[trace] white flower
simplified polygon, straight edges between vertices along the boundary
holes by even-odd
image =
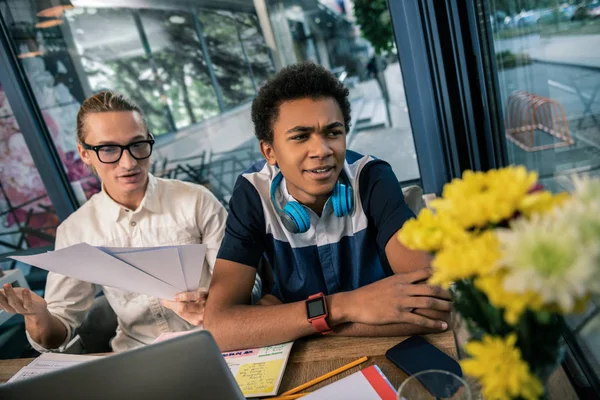
[[[533,216],[530,220],[520,219],[513,223],[510,230],[498,230],[498,236],[503,254],[502,265],[509,271],[504,281],[504,290],[523,293],[531,290],[539,294],[545,305],[558,305],[563,312],[571,312],[576,301],[590,294],[600,292],[600,276],[599,272],[600,252],[599,246],[585,244],[582,240],[582,233],[577,223],[565,212],[558,211],[557,213]]]
[[[573,197],[573,201],[579,202],[586,206],[588,206],[593,204],[600,205],[600,179],[596,178],[589,178],[589,176],[580,176],[574,175],[572,179],[574,187]]]

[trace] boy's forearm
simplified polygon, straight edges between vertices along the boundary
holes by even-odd
[[[207,308],[205,312],[204,327],[210,331],[222,351],[226,351],[265,346],[286,342],[317,333],[315,329],[307,319],[305,303],[301,301],[293,303],[274,305],[234,305],[217,308]],[[343,311],[337,307],[339,295],[329,296],[327,300],[331,304],[329,323],[331,327],[345,322]]]
[[[221,350],[225,351],[266,346],[291,341],[315,333],[314,329],[302,313],[304,305],[300,303],[287,304],[268,306],[238,305],[231,306],[215,311],[206,309],[204,323],[205,328],[211,332]]]
[[[345,323],[334,328],[333,335],[342,336],[382,337],[407,336],[436,333],[440,331],[415,325],[405,323],[385,325],[369,325],[357,323]]]

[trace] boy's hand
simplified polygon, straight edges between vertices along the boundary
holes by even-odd
[[[197,289],[199,290],[188,292],[183,292],[176,295],[175,301],[161,300],[163,306],[172,310],[183,319],[195,326],[199,326],[202,325],[204,318],[204,311],[206,300],[208,296],[206,289]]]
[[[402,323],[408,323],[442,331],[447,329],[448,325],[445,318],[439,319],[435,317],[443,317],[451,311],[452,305],[450,293],[442,288],[424,283],[414,283],[428,279],[432,271],[428,268],[406,273],[397,274],[347,293],[340,306],[346,310],[345,314],[350,322],[361,323],[371,325],[380,325]],[[428,311],[416,313],[411,312],[416,309],[423,309],[441,312],[432,314]]]

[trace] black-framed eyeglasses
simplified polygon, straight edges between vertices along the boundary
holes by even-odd
[[[92,146],[82,142],[82,146],[87,150],[94,150],[100,162],[105,163],[117,163],[121,158],[124,150],[127,150],[132,157],[137,160],[143,160],[151,156],[153,146],[155,142],[153,139],[148,139],[129,143],[131,144],[126,145],[108,144],[104,145]]]

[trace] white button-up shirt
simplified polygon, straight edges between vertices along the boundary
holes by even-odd
[[[217,252],[223,238],[227,212],[211,192],[202,186],[175,180],[162,179],[149,175],[149,181],[144,198],[137,210],[129,210],[114,201],[103,191],[93,196],[80,208],[65,220],[57,229],[55,248],[58,249],[84,242],[94,246],[133,247],[161,246],[203,243],[208,245],[200,286],[208,289]],[[169,309],[162,306],[158,298],[103,286],[102,290],[118,318],[117,332],[111,343],[113,350],[119,352],[152,343],[162,333],[190,330],[194,327]],[[56,351],[63,351],[84,319],[94,300],[97,289],[96,285],[50,272],[47,279],[45,295],[49,311],[65,325],[68,333],[65,342]],[[49,351],[26,335],[35,349],[42,352]]]

